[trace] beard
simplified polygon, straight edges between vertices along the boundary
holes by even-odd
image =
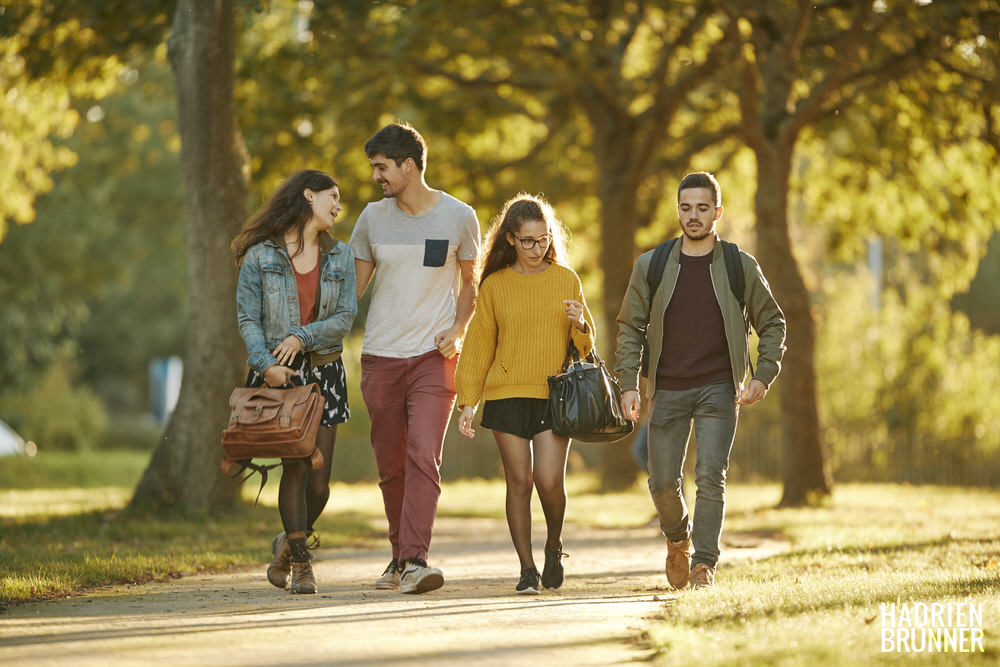
[[[688,238],[693,241],[700,241],[714,234],[715,229],[713,225],[705,226],[704,224],[700,229],[693,231],[689,230],[686,225],[681,224],[682,233]]]

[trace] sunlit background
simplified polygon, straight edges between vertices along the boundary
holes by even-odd
[[[340,2],[237,2],[236,109],[250,159],[253,210],[289,173],[306,166],[328,171],[339,181],[345,207],[334,233],[345,241],[365,203],[378,198],[361,145],[387,121],[410,121],[429,141],[427,182],[475,206],[484,232],[503,201],[521,191],[545,193],[572,234],[571,257],[596,315],[604,357],[613,358],[613,320],[634,256],[676,233],[675,184],[688,170],[712,170],[722,183],[725,212],[719,233],[756,255],[780,296],[787,272],[761,244],[759,214],[777,197],[787,197],[787,232],[815,324],[816,401],[827,464],[834,480],[1000,484],[1000,243],[996,24],[977,22],[977,12],[996,3],[878,2],[853,43],[850,11],[818,13],[804,31],[790,69],[764,60],[767,21],[785,17],[776,1],[768,18],[750,2],[730,2],[717,11],[700,2],[607,3],[545,2]],[[187,226],[173,73],[166,52],[174,3],[148,0],[111,15],[97,2],[26,2],[0,5],[0,418],[22,439],[0,428],[0,454],[23,450],[25,440],[40,457],[51,451],[153,450],[164,430],[179,385],[188,321]],[[744,481],[782,479],[782,404],[776,387],[763,403],[743,411],[730,473]],[[776,99],[756,98],[757,119],[747,116],[748,85],[766,93],[775,72],[791,81],[782,104],[801,109],[828,82],[835,90],[795,135],[788,179],[762,194],[761,156],[778,147],[782,124],[800,116],[773,114]],[[345,353],[354,418],[340,430],[334,477],[342,482],[374,478],[367,417],[357,385],[364,304]],[[498,461],[488,433],[468,444],[452,432],[446,443],[443,473],[447,479],[498,474]],[[599,446],[575,446],[573,469],[599,468],[607,454]]]

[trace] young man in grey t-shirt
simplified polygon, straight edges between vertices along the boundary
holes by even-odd
[[[361,390],[372,422],[370,438],[375,455],[392,547],[392,560],[376,583],[376,589],[397,589],[404,593],[422,593],[444,585],[441,570],[427,566],[426,560],[440,491],[440,467],[444,436],[455,401],[454,372],[461,343],[475,307],[474,263],[479,250],[479,224],[472,208],[444,192],[428,188],[424,179],[426,144],[418,132],[408,125],[390,124],[365,143],[374,181],[382,186],[385,199],[368,204],[357,221],[350,243],[355,255],[358,299],[375,274],[363,345]]]

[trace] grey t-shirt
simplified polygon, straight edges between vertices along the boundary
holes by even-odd
[[[414,357],[435,349],[434,336],[454,324],[457,298],[461,287],[459,260],[474,260],[478,254],[480,235],[478,220],[472,207],[443,192],[438,202],[428,213],[418,216],[408,215],[399,209],[393,197],[368,204],[359,216],[350,241],[355,258],[375,263],[374,280],[363,345],[363,353],[394,358]]]

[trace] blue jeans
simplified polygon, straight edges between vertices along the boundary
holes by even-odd
[[[725,505],[725,481],[738,415],[733,382],[722,382],[682,391],[656,390],[649,428],[648,450],[649,489],[659,517],[661,529],[667,538],[675,542],[687,540],[691,520],[682,492],[683,468],[693,419],[697,448],[696,475],[697,497],[691,534],[693,548],[692,565],[702,562],[714,568],[718,562]]]

